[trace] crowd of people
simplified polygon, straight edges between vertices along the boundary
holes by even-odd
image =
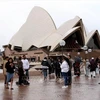
[[[47,80],[47,77],[48,75],[50,80],[52,77],[52,73],[55,73],[56,81],[59,81],[59,79],[63,79],[64,81],[64,86],[61,87],[63,88],[67,88],[70,84],[71,86],[72,80],[72,72],[73,70],[73,75],[75,75],[79,77],[81,74],[81,73],[80,69],[82,68],[84,69],[84,73],[86,77],[96,78],[96,75],[100,73],[100,56],[97,58],[96,59],[93,57],[89,59],[84,59],[83,61],[79,55],[77,57],[76,55],[74,59],[71,58],[71,55],[67,55],[66,57],[62,56],[64,57],[60,57],[55,59],[45,57],[43,61],[41,63],[43,71],[44,79],[45,80]]]
[[[9,89],[9,85],[10,85],[10,89],[13,90],[13,81],[14,73],[16,73],[17,74],[19,78],[17,84],[18,85],[24,85],[24,83],[25,83],[23,79],[24,79],[25,76],[26,78],[26,80],[29,81],[29,64],[28,60],[27,60],[25,55],[22,56],[24,57],[19,57],[17,61],[16,66],[12,58],[10,57],[6,57],[4,58],[3,67],[3,72],[5,79],[4,84],[6,89]]]
[[[64,80],[64,86],[62,86],[62,88],[66,88],[70,85],[72,84],[72,74],[78,76],[78,78],[81,74],[81,73],[80,69],[83,68],[84,70],[85,76],[87,77],[96,78],[96,75],[100,73],[100,56],[97,58],[96,59],[93,57],[90,59],[88,59],[82,60],[80,56],[79,55],[72,59],[71,56],[72,55],[66,55],[66,58],[65,56],[59,57],[53,58],[55,59],[48,57],[49,58],[45,57],[44,58],[41,62],[42,68],[42,72],[44,77],[44,81],[46,81],[49,76],[49,79],[55,78],[57,82],[62,79]],[[6,90],[7,89],[9,89],[9,85],[10,87],[10,89],[13,90],[13,81],[14,73],[17,73],[18,77],[19,77],[18,82],[15,83],[18,85],[29,85],[29,71],[30,65],[29,67],[29,62],[25,55],[22,56],[24,57],[19,57],[17,61],[16,66],[12,58],[8,57],[5,57],[3,64],[3,73],[5,78],[4,82]],[[10,85],[9,84],[10,81]]]

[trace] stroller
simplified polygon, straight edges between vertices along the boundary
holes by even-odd
[[[26,73],[23,72],[19,74],[19,72],[18,67],[14,68],[17,69],[15,71],[16,75],[17,73],[20,78],[20,74],[22,76],[21,79],[21,83],[24,85],[29,85],[30,83],[28,81],[28,77],[27,79]],[[16,83],[16,85],[20,85],[18,80]]]
[[[22,76],[22,80],[21,80],[23,85],[30,85],[30,84],[27,79],[27,77],[28,76],[24,75]],[[19,85],[19,81],[18,82],[17,80],[16,85]]]
[[[26,75],[24,74],[22,77],[22,83],[25,85],[29,85],[30,83],[29,84],[28,79]]]

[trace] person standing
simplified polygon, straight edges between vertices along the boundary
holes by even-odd
[[[19,78],[18,85],[22,85],[23,82],[22,79],[24,75],[23,64],[21,60],[21,58],[20,56],[17,62],[18,68],[18,74]]]
[[[47,78],[47,70],[49,66],[49,64],[46,57],[45,56],[41,63],[42,67],[43,74],[44,76],[44,80],[48,79]]]
[[[69,66],[68,77],[69,77],[68,80],[68,84],[71,85],[72,81],[72,72],[71,74],[72,66],[72,62],[71,55],[67,55],[67,57],[69,60]]]
[[[94,77],[95,79],[96,71],[95,73],[97,65],[96,64],[94,57],[92,57],[90,61],[90,68],[91,78]]]
[[[13,90],[13,86],[12,88],[13,83],[13,79],[15,67],[13,61],[13,59],[11,58],[9,58],[7,64],[6,62],[6,67],[5,65],[7,72],[7,76],[6,89],[9,89],[8,84],[9,81],[11,81],[11,90]]]
[[[85,76],[89,77],[90,68],[90,64],[89,59],[86,59],[86,61],[85,68],[86,72]]]
[[[49,68],[49,79],[51,79],[52,67],[52,62],[50,57],[48,57],[47,62],[48,60]]]
[[[23,64],[23,68],[25,72],[25,74],[28,80],[29,80],[29,62],[26,57],[27,56],[23,55],[23,59],[21,60]]]
[[[99,69],[98,62],[100,62],[100,56],[98,57],[97,57],[95,62],[96,62],[97,67],[96,68],[96,74],[99,75]]]
[[[68,58],[67,61],[65,57],[62,57],[61,72],[64,79],[64,86],[61,87],[63,88],[67,88],[68,86],[68,77],[69,65]]]
[[[75,63],[73,64],[74,70],[74,75],[76,75],[80,76],[80,72],[81,74],[80,69],[81,58],[78,56],[76,56],[75,59]]]
[[[57,58],[54,62],[55,73],[56,77],[56,81],[58,81],[61,76],[61,67],[60,69],[61,64],[60,59]]]
[[[6,64],[8,61],[8,57],[5,57],[3,63],[3,69],[4,81],[5,86],[6,86],[7,80],[7,76],[6,67],[5,69]]]

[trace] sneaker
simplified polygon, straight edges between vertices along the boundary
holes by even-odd
[[[62,86],[62,88],[67,88],[69,86]]]

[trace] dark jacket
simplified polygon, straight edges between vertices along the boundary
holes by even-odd
[[[54,64],[55,70],[61,70],[60,66],[60,62],[58,61],[54,61]]]
[[[6,68],[8,73],[14,73],[14,69],[15,69],[14,63],[11,63],[7,62],[5,68]],[[12,64],[12,65],[11,66],[11,64]]]
[[[17,64],[18,66],[18,75],[22,76],[23,74],[24,76],[23,64],[21,60],[18,60]]]
[[[44,59],[41,63],[42,66],[46,66],[49,67],[49,65],[48,61]]]
[[[90,71],[95,71],[97,66],[96,67],[96,63],[94,59],[93,58],[90,62]]]

